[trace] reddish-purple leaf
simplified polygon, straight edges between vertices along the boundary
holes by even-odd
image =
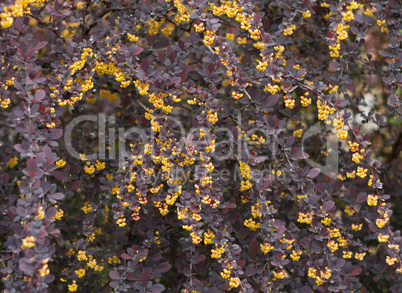
[[[166,262],[162,263],[161,263],[155,268],[158,272],[163,273],[164,273],[170,270],[172,266],[172,265]]]
[[[321,170],[318,168],[315,168],[311,169],[308,173],[306,177],[307,177],[312,179],[316,177],[320,174]]]
[[[268,107],[270,107],[274,105],[278,102],[279,98],[279,95],[277,94],[273,94],[275,95],[271,95],[267,98],[265,106]]]
[[[134,51],[132,55],[134,56],[140,54],[143,50],[143,48],[141,47],[137,47]]]
[[[62,193],[56,193],[50,196],[51,197],[56,200],[63,200],[65,197],[66,196]]]
[[[44,90],[40,90],[36,92],[35,95],[35,100],[39,101],[43,99],[44,98],[46,94]]]
[[[335,202],[333,201],[328,201],[324,203],[322,207],[322,210],[326,212],[327,212],[333,208],[335,204]]]
[[[354,276],[356,276],[360,275],[361,271],[362,273],[362,268],[360,266],[354,265],[351,273],[350,274]]]
[[[120,279],[120,275],[119,275],[118,271],[113,270],[109,272],[109,275],[112,280],[118,280]]]
[[[77,188],[80,186],[82,182],[81,180],[75,180],[72,184],[70,189],[73,190],[79,189]]]
[[[152,276],[147,269],[144,269],[141,274],[141,278],[140,279],[142,284],[146,285],[149,280],[150,280]]]
[[[259,246],[256,240],[257,239],[252,239],[250,243],[248,248],[249,250],[250,255],[253,257],[257,254],[259,250]]]
[[[123,259],[128,260],[132,259],[132,257],[126,253],[122,253],[121,256]]]

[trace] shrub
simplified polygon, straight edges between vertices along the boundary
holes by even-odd
[[[8,0],[0,4],[1,98],[0,146],[1,216],[1,273],[4,292],[263,292],[401,292],[400,215],[396,212],[401,202],[401,99],[401,5],[400,1],[287,1],[128,0],[80,1]]]

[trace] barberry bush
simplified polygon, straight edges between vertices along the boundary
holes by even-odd
[[[1,289],[5,292],[323,292],[402,292],[401,214],[402,162],[400,152],[402,143],[400,86],[402,82],[401,18],[402,4],[396,0],[381,1],[237,0],[72,0],[4,0],[0,5],[0,100],[0,191]]]

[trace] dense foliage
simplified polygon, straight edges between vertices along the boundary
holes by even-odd
[[[0,5],[0,100],[0,187],[1,275],[3,292],[391,292],[402,292],[401,214],[402,161],[400,153],[402,143],[400,86],[402,82],[401,18],[402,4],[396,0],[285,1],[247,0],[94,0],[5,0]]]

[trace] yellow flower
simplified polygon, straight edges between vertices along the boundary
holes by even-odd
[[[84,268],[77,270],[75,270],[76,275],[77,273],[78,278],[81,278],[85,276],[85,272],[86,272]]]
[[[360,225],[354,224],[351,225],[352,230],[356,231],[360,231],[362,228],[363,224],[358,224]]]
[[[291,25],[287,25],[284,31],[284,35],[286,36],[288,35],[292,35],[294,30],[296,29],[296,26],[292,24]]]
[[[266,254],[270,252],[274,247],[271,244],[267,243],[262,243],[264,244],[260,244],[260,247],[264,254]]]
[[[66,165],[66,161],[63,159],[59,159],[61,160],[56,161],[56,163],[55,163],[58,168],[62,168]]]
[[[380,233],[379,233],[378,237],[378,241],[381,243],[387,242],[389,237],[389,235],[384,235]]]
[[[369,194],[367,200],[368,205],[371,206],[376,206],[378,201],[378,196],[375,196],[371,194]]]
[[[308,276],[312,278],[316,278],[316,276],[317,270],[311,267],[310,267],[308,271]]]
[[[348,134],[347,130],[338,130],[337,133],[337,138],[341,140],[342,140],[346,139]]]
[[[22,243],[23,243],[21,247],[22,249],[31,248],[35,246],[36,245],[35,241],[36,243],[36,238],[33,236],[28,236],[23,239],[22,238]]]
[[[18,162],[18,158],[16,157],[11,158],[7,163],[7,166],[10,168],[14,168],[17,164]]]
[[[386,260],[387,264],[390,266],[394,265],[397,261],[398,261],[396,257],[391,258],[388,256],[387,255]]]
[[[367,253],[355,253],[355,259],[360,260],[358,261],[362,261],[364,257],[366,254]]]
[[[351,251],[346,251],[348,252],[344,251],[343,252],[343,258],[348,259],[350,259],[352,256],[353,252]]]
[[[306,11],[302,13],[302,16],[305,18],[310,18],[311,17],[311,13],[310,10],[306,10]]]
[[[226,36],[226,38],[232,41],[234,41],[234,34],[232,33],[227,33]]]
[[[73,282],[73,284],[69,285],[68,286],[69,291],[72,292],[76,292],[78,288],[78,284],[77,286],[75,279]]]
[[[87,260],[86,251],[85,251],[79,250],[81,251],[78,251],[77,259],[80,261],[84,261]]]

